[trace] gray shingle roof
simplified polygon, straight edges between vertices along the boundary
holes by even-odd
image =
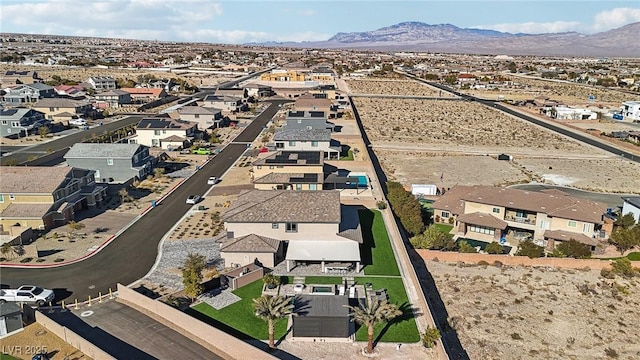
[[[108,144],[86,143],[76,143],[71,148],[64,156],[65,159],[72,158],[120,158],[131,159],[142,145],[138,144],[128,144],[120,143]]]
[[[275,239],[254,234],[250,234],[236,238],[230,239],[222,245],[220,251],[223,252],[254,252],[265,253],[263,252],[276,253],[280,245],[280,240]]]
[[[270,190],[251,190],[240,194],[223,216],[225,222],[239,223],[243,222],[252,223],[294,222],[301,223],[340,223],[341,218],[340,197],[339,191],[330,190],[316,191]]]
[[[208,108],[196,106],[187,106],[180,108],[177,110],[179,114],[183,114],[187,115],[196,114],[212,115],[217,113],[221,111],[220,109]]]
[[[277,131],[274,135],[274,141],[331,141],[331,129],[282,129],[284,130]]]

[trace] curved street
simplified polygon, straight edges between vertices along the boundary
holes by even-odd
[[[145,276],[152,267],[156,259],[159,242],[175,223],[179,221],[192,206],[184,203],[188,194],[204,194],[210,186],[206,184],[209,176],[221,177],[247,149],[247,144],[253,141],[278,111],[279,105],[288,101],[272,101],[270,106],[254,119],[233,142],[224,148],[221,152],[167,196],[154,208],[134,223],[102,250],[91,257],[78,263],[46,269],[30,268],[1,268],[2,283],[15,287],[25,284],[34,284],[56,290],[56,301],[77,299],[82,301],[101,292],[105,294],[111,289],[115,289],[117,283],[129,284]]]

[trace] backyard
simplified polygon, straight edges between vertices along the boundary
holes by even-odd
[[[376,275],[399,276],[400,274],[383,219],[380,211],[367,209],[359,210],[360,222],[364,241],[361,247],[361,255],[363,264],[366,265],[364,271],[366,275]]]

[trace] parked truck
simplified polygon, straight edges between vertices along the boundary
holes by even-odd
[[[22,302],[35,304],[39,306],[43,306],[48,303],[54,300],[54,291],[31,285],[24,285],[16,289],[0,289],[0,303],[13,302]]]

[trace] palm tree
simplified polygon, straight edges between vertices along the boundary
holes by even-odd
[[[264,295],[260,297],[253,299],[254,307],[256,311],[255,315],[268,322],[269,346],[271,349],[275,349],[274,336],[274,324],[275,320],[291,315],[295,315],[293,302],[288,299],[281,296],[276,296]]]
[[[373,353],[373,343],[374,327],[379,323],[386,323],[403,314],[402,311],[398,309],[397,305],[388,303],[387,300],[368,300],[364,303],[360,302],[359,306],[347,306],[352,312],[352,320],[361,325],[367,326],[368,332],[368,342],[366,350],[367,353]]]

